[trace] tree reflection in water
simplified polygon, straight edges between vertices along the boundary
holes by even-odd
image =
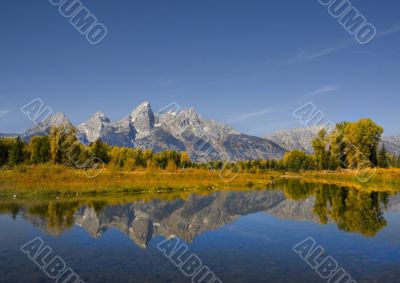
[[[186,235],[189,240],[204,232],[227,224],[235,220],[237,216],[266,211],[270,214],[271,208],[279,212],[279,216],[288,219],[301,212],[292,211],[288,212],[282,208],[284,202],[289,200],[301,204],[323,224],[336,223],[338,228],[343,231],[359,233],[367,237],[372,237],[378,234],[387,223],[384,217],[384,212],[391,193],[385,192],[369,192],[327,184],[316,184],[306,183],[296,180],[278,182],[263,190],[241,191],[225,191],[197,194],[169,194],[150,196],[135,196],[133,199],[125,196],[120,199],[115,196],[104,197],[100,199],[92,198],[79,198],[71,200],[54,200],[30,201],[24,200],[0,201],[0,214],[10,214],[14,219],[19,214],[25,219],[52,235],[58,235],[74,226],[78,220],[82,222],[83,215],[90,216],[93,220],[89,225],[91,229],[95,229],[93,224],[106,226],[97,229],[101,232],[113,225],[128,233],[137,232],[140,236],[131,235],[137,240],[149,241],[152,235],[144,235],[151,232],[163,234],[167,229],[176,229],[175,233]],[[156,224],[155,232],[149,227]],[[160,226],[164,220],[165,231]],[[318,221],[314,219],[305,219],[312,221]],[[126,221],[120,224],[116,221]],[[305,200],[312,201],[305,204]],[[146,246],[146,242],[139,244]],[[202,221],[207,218],[207,222]]]

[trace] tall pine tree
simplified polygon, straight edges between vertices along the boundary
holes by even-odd
[[[378,157],[378,166],[381,168],[388,168],[389,166],[389,159],[388,154],[386,150],[385,145],[383,144],[379,152]]]
[[[25,159],[26,155],[24,151],[25,145],[26,144],[22,142],[19,137],[17,137],[14,143],[11,147],[9,151],[9,164],[12,166],[23,163]]]

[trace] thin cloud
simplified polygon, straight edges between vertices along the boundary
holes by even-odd
[[[325,85],[327,86],[323,86],[311,92],[304,95],[303,98],[309,98],[313,97],[329,92],[333,92],[338,90],[340,88],[336,85]]]
[[[314,60],[342,50],[354,44],[343,44],[335,46],[334,46],[315,52],[311,53],[306,50],[301,51],[296,57],[285,62],[283,63],[286,64],[292,64],[302,62],[309,62]]]
[[[232,119],[231,122],[232,123],[238,122],[250,119],[256,117],[266,115],[272,113],[273,111],[269,109],[264,109],[258,111],[247,113],[240,115]]]
[[[400,32],[400,23],[397,24],[390,28],[381,32],[378,32],[376,38],[380,38],[386,36],[396,33]]]
[[[301,51],[296,57],[282,63],[286,65],[303,62],[310,62],[314,60],[318,59],[348,48],[353,47],[359,45],[354,40],[350,43],[345,43],[329,47],[318,51],[310,52],[306,50]],[[394,34],[400,32],[400,23],[387,29],[377,33],[375,39],[377,39]]]
[[[272,113],[276,113],[278,111],[286,111],[287,109],[291,109],[287,102],[285,105],[283,105],[276,107],[275,106],[273,110],[271,109],[264,109],[242,114],[235,117],[230,120],[230,123],[234,123],[241,122],[257,117],[264,116]],[[302,99],[308,99],[330,92],[338,91],[339,87],[338,85],[332,85],[334,84],[330,85],[325,85],[308,93],[307,93],[299,97],[302,97]]]

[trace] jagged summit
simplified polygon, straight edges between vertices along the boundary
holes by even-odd
[[[109,125],[111,121],[110,120],[104,113],[99,111],[100,112],[95,112],[89,119],[89,120],[77,126],[78,132],[84,137],[80,139],[87,142],[93,142],[101,136],[103,129]]]
[[[96,112],[92,115],[90,119],[93,120],[98,119],[109,122],[111,121],[109,119],[104,112],[99,111],[97,112]]]
[[[58,112],[48,117],[45,121],[48,120],[50,123],[57,124],[70,123],[69,119],[67,118],[65,114],[61,112]]]
[[[324,126],[317,126],[310,128],[301,128],[278,131],[263,138],[247,135],[239,132],[230,126],[211,120],[205,119],[192,108],[188,108],[177,111],[173,110],[159,114],[153,112],[149,102],[145,101],[136,107],[122,119],[113,122],[102,112],[96,112],[85,122],[76,126],[79,138],[83,143],[88,144],[99,138],[111,145],[151,149],[156,152],[164,150],[186,151],[193,161],[204,162],[215,160],[231,160],[280,159],[287,150],[303,150],[312,154],[312,141]],[[52,125],[58,126],[63,124],[73,126],[64,113],[55,113],[21,135],[27,142],[31,136],[44,135],[49,134]],[[383,137],[383,141],[389,153],[400,155],[400,137]]]
[[[58,112],[56,113],[51,115],[36,125],[29,129],[22,135],[25,140],[29,139],[30,136],[39,136],[48,135],[50,132],[52,126],[62,126],[60,125],[72,126],[72,124],[69,120],[64,113]]]
[[[149,135],[152,128],[154,128],[155,117],[150,105],[149,101],[145,101],[133,110],[129,116],[130,123],[135,127],[137,134],[138,137],[145,137]]]
[[[79,138],[85,145],[99,138],[111,145],[131,147],[137,147],[143,149],[151,149],[155,151],[168,150],[187,151],[192,160],[204,162],[214,160],[245,160],[279,158],[283,156],[285,149],[266,139],[242,134],[231,127],[215,121],[204,119],[192,108],[158,114],[153,113],[150,102],[146,101],[136,107],[122,119],[113,122],[102,112],[95,112],[87,121],[76,126]],[[68,124],[72,125],[64,114],[56,113],[44,121],[40,127],[34,127],[25,132],[26,140],[35,135],[44,135],[40,128],[45,128],[49,132],[52,125]]]

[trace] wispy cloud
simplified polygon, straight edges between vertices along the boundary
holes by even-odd
[[[333,92],[338,90],[340,88],[336,85],[325,85],[311,92],[304,94],[303,98],[310,98],[329,92]]]
[[[253,112],[245,113],[235,117],[229,121],[232,123],[239,122],[250,119],[256,117],[265,115],[269,114],[273,112],[271,109],[264,109],[262,110],[255,111]]]
[[[335,45],[316,51],[303,50],[297,54],[297,56],[293,58],[283,62],[284,65],[288,65],[297,63],[308,62],[321,58],[340,51],[351,47],[358,46],[358,43],[354,41]],[[380,38],[394,34],[400,32],[400,23],[399,23],[385,30],[379,31],[376,36],[375,40]]]
[[[399,23],[395,25],[390,28],[383,31],[377,33],[376,38],[380,38],[386,36],[396,33],[400,32],[400,23]]]
[[[301,51],[296,57],[283,62],[284,65],[297,63],[302,62],[309,62],[314,60],[328,55],[344,49],[355,44],[340,44],[340,45],[329,47],[318,51],[312,52],[310,52],[306,50]]]
[[[264,116],[274,113],[281,112],[283,113],[291,108],[290,104],[287,100],[284,105],[277,105],[272,108],[263,109],[241,114],[230,119],[229,122],[232,123],[236,123],[246,121],[257,117]],[[339,86],[334,84],[329,85],[325,85],[308,93],[301,95],[297,96],[298,101],[302,101],[305,99],[310,99],[323,94],[339,90]]]

